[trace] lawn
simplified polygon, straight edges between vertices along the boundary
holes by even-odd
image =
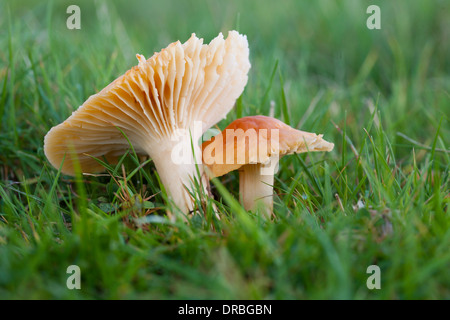
[[[449,199],[450,129],[450,1],[376,1],[381,11],[381,29],[367,29],[367,7],[375,1],[329,0],[307,1],[197,1],[12,1],[0,0],[0,195],[0,299],[450,299],[450,230]],[[212,182],[213,199],[204,199],[200,211],[187,221],[167,219],[165,198],[153,163],[128,152],[110,174],[66,176],[50,165],[43,152],[43,138],[50,128],[64,121],[84,101],[136,64],[136,52],[149,57],[176,40],[186,41],[193,32],[207,43],[221,32],[226,33],[232,29],[248,36],[251,66],[248,84],[227,118],[216,124],[221,130],[237,118],[250,115],[271,115],[298,129],[324,134],[324,138],[336,145],[330,153],[307,153],[283,157],[274,181],[274,219],[266,220],[257,212],[247,212],[239,205],[239,176],[235,171]],[[68,29],[66,8],[75,3],[81,8],[81,29]],[[70,265],[77,265],[81,273],[81,289],[69,289],[67,283]],[[380,290],[367,285],[369,265],[379,266]],[[213,206],[219,211],[220,221],[214,216]]]

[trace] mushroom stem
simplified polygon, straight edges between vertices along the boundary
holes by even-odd
[[[239,172],[239,180],[240,200],[243,205],[245,210],[253,210],[260,209],[266,218],[269,218],[273,210],[273,200],[274,168],[278,162],[269,164],[271,165],[257,164],[249,164],[242,166]]]
[[[167,195],[180,210],[182,212],[186,214],[195,209],[195,203],[190,193],[191,192],[195,193],[194,184],[194,178],[201,182],[205,193],[208,181],[205,178],[204,170],[201,164],[201,151],[199,146],[195,145],[191,148],[191,145],[181,145],[186,154],[179,156],[176,144],[180,144],[180,142],[175,142],[169,141],[160,142],[159,147],[163,146],[163,150],[158,150],[158,153],[147,151],[153,160],[162,183],[166,191]],[[202,180],[198,179],[197,170],[197,166]],[[193,147],[194,154],[191,152]],[[148,148],[154,150],[154,148]]]

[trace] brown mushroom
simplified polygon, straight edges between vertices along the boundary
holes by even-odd
[[[239,169],[239,186],[240,200],[246,210],[255,210],[259,205],[267,215],[271,214],[273,207],[273,193],[274,175],[277,169],[279,158],[288,154],[318,151],[332,151],[334,144],[326,141],[319,135],[294,129],[281,121],[267,116],[250,116],[233,121],[218,135],[202,144],[203,156],[203,161],[210,171],[210,178],[221,176],[231,171]]]

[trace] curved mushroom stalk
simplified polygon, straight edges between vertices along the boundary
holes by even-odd
[[[195,186],[194,179],[201,183],[203,193],[207,194],[209,182],[206,178],[201,161],[201,150],[199,146],[195,144],[191,144],[188,137],[184,136],[177,139],[168,139],[162,142],[157,148],[158,152],[155,152],[156,146],[151,145],[146,148],[144,148],[148,154],[152,154],[152,158],[162,183],[166,190],[168,196],[183,213],[187,213],[191,212],[195,209],[194,204],[194,200],[189,192],[195,190]]]
[[[91,97],[63,123],[51,129],[45,137],[44,151],[52,166],[59,167],[66,153],[75,152],[80,164],[82,172],[90,173],[105,170],[92,157],[104,157],[113,164],[129,147],[128,139],[123,138],[123,131],[138,153],[149,155],[154,161],[163,184],[169,196],[185,214],[194,209],[194,204],[188,190],[197,173],[196,163],[201,163],[201,152],[197,142],[192,145],[189,133],[194,132],[192,141],[196,141],[209,128],[225,117],[243,91],[248,79],[247,75],[250,67],[248,43],[246,37],[235,31],[230,31],[226,40],[221,33],[207,45],[193,34],[183,45],[178,40],[147,60],[141,55],[136,55],[140,63],[99,92]],[[184,130],[181,146],[186,149],[189,161],[176,164],[171,159],[174,149],[180,145],[171,140],[180,130]],[[63,164],[62,173],[74,175],[73,157],[68,156]],[[196,122],[200,123],[201,127],[198,131]]]

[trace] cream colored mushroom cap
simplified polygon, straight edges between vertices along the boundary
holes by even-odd
[[[247,164],[267,164],[273,155],[280,157],[288,154],[319,151],[330,151],[335,147],[333,143],[328,142],[321,137],[324,135],[297,130],[277,119],[270,117],[260,116],[251,116],[238,119],[229,124],[222,132],[210,140],[203,143],[202,148],[203,163],[208,167],[213,176],[218,177]]]
[[[247,37],[231,30],[225,40],[221,33],[207,45],[193,34],[183,45],[178,40],[147,60],[141,55],[137,55],[139,63],[99,92],[88,98],[67,120],[51,129],[44,138],[44,151],[49,161],[54,167],[59,168],[65,156],[62,172],[73,175],[75,171],[73,160],[77,159],[83,172],[98,172],[104,168],[92,157],[104,158],[112,164],[129,149],[129,144],[121,132],[127,136],[138,154],[147,154],[155,150],[178,129],[191,129],[195,121],[202,121],[204,131],[225,117],[243,91],[248,79],[247,75],[250,67]]]

